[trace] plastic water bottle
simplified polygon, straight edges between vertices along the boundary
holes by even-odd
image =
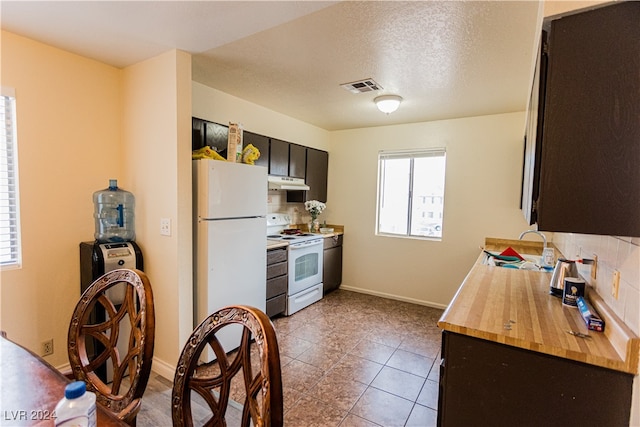
[[[96,414],[96,395],[91,392],[87,392],[85,383],[81,381],[76,381],[69,384],[65,387],[65,396],[57,405],[55,409],[56,419],[55,426],[74,427],[97,427]]]
[[[110,179],[108,188],[100,191],[96,191],[93,195],[95,226],[95,232],[94,237],[99,243],[120,242],[131,241],[135,240],[135,228],[134,217],[135,199],[132,193],[118,188],[116,179]]]

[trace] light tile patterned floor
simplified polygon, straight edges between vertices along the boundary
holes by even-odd
[[[369,426],[414,426],[427,427],[436,425],[439,368],[440,332],[436,324],[443,310],[341,290],[328,295],[321,301],[291,316],[273,319],[280,347],[284,395],[285,427],[337,426],[346,427]],[[156,377],[150,383],[138,421],[138,427],[162,426],[165,419],[170,424],[170,382]]]

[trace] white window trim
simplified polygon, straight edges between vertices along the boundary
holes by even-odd
[[[2,86],[0,94],[4,97],[8,97],[13,98],[11,117],[11,129],[12,133],[11,138],[11,153],[13,176],[13,185],[5,193],[4,190],[2,196],[12,197],[14,201],[14,211],[13,226],[10,233],[15,235],[12,239],[12,244],[15,248],[15,255],[8,261],[4,262],[0,261],[0,270],[6,270],[20,268],[22,264],[21,235],[20,218],[19,183],[17,138],[16,131],[17,127],[16,108],[16,97],[14,88]],[[0,147],[2,150],[6,147]],[[2,107],[4,112],[4,104]]]
[[[380,194],[382,182],[381,176],[382,170],[382,163],[384,160],[398,158],[396,159],[427,157],[437,157],[444,156],[446,162],[446,147],[435,147],[433,148],[426,148],[399,150],[383,150],[378,152],[378,170],[377,181],[376,204],[376,211],[375,234],[377,236],[410,239],[428,240],[433,241],[442,241],[442,237],[424,236],[410,234],[410,230],[407,234],[388,233],[379,231],[380,212],[381,208],[380,204],[381,202]],[[408,209],[408,215],[411,210],[411,200]],[[413,179],[413,168],[411,171],[411,182]]]

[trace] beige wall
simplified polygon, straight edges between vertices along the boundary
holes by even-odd
[[[153,369],[171,379],[182,347],[192,330],[192,302],[191,163],[191,55],[174,50],[124,69],[123,135],[124,147],[123,160],[125,172],[131,182],[131,191],[137,196],[136,214],[137,240],[142,249],[145,261],[145,270],[153,286],[156,315],[156,332]],[[171,236],[160,236],[160,218],[169,218],[171,222]]]
[[[129,189],[133,183],[125,176],[122,165],[123,147],[120,133],[122,102],[122,72],[116,68],[2,31],[2,85],[15,88],[17,107],[17,129],[22,240],[22,268],[2,271],[0,327],[12,338],[39,353],[41,341],[54,338],[54,354],[46,358],[53,365],[68,363],[66,349],[67,331],[72,311],[80,295],[79,242],[93,240],[94,227],[92,193],[107,187],[109,178],[116,178],[122,188]]]
[[[517,237],[521,231],[529,229],[519,209],[522,160],[522,134],[524,113],[514,113],[501,115],[333,132],[330,146],[329,203],[326,213],[329,222],[345,224],[343,287],[439,307],[447,305],[477,257],[485,236]],[[436,241],[375,236],[377,170],[377,155],[379,150],[414,148],[418,147],[445,147],[447,156],[443,228],[443,241]]]
[[[596,7],[603,4],[613,2],[610,0],[578,1],[566,0],[554,1],[544,0],[544,16],[549,17],[564,14],[568,12],[574,12],[578,10]]]
[[[117,178],[119,186],[136,195],[136,240],[143,250],[146,271],[153,285],[157,328],[153,369],[170,378],[182,347],[192,329],[191,220],[191,57],[184,52],[172,51],[121,70],[10,33],[2,32],[2,85],[16,88],[23,268],[2,271],[0,327],[14,340],[40,354],[41,341],[54,338],[54,354],[46,358],[54,367],[68,364],[66,350],[67,330],[71,314],[80,294],[79,242],[93,240],[94,231],[92,193],[107,187],[109,178]],[[160,217],[172,220],[172,234],[169,238],[159,234]]]
[[[257,105],[193,81],[192,87],[193,107],[193,116],[218,123],[225,124],[232,122],[238,122],[242,124],[244,129],[251,132],[323,150],[328,150],[330,132]]]

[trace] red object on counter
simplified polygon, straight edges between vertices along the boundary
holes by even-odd
[[[509,247],[499,254],[501,255],[504,256],[511,256],[516,257],[521,260],[524,260],[524,258],[516,251],[511,247]]]

